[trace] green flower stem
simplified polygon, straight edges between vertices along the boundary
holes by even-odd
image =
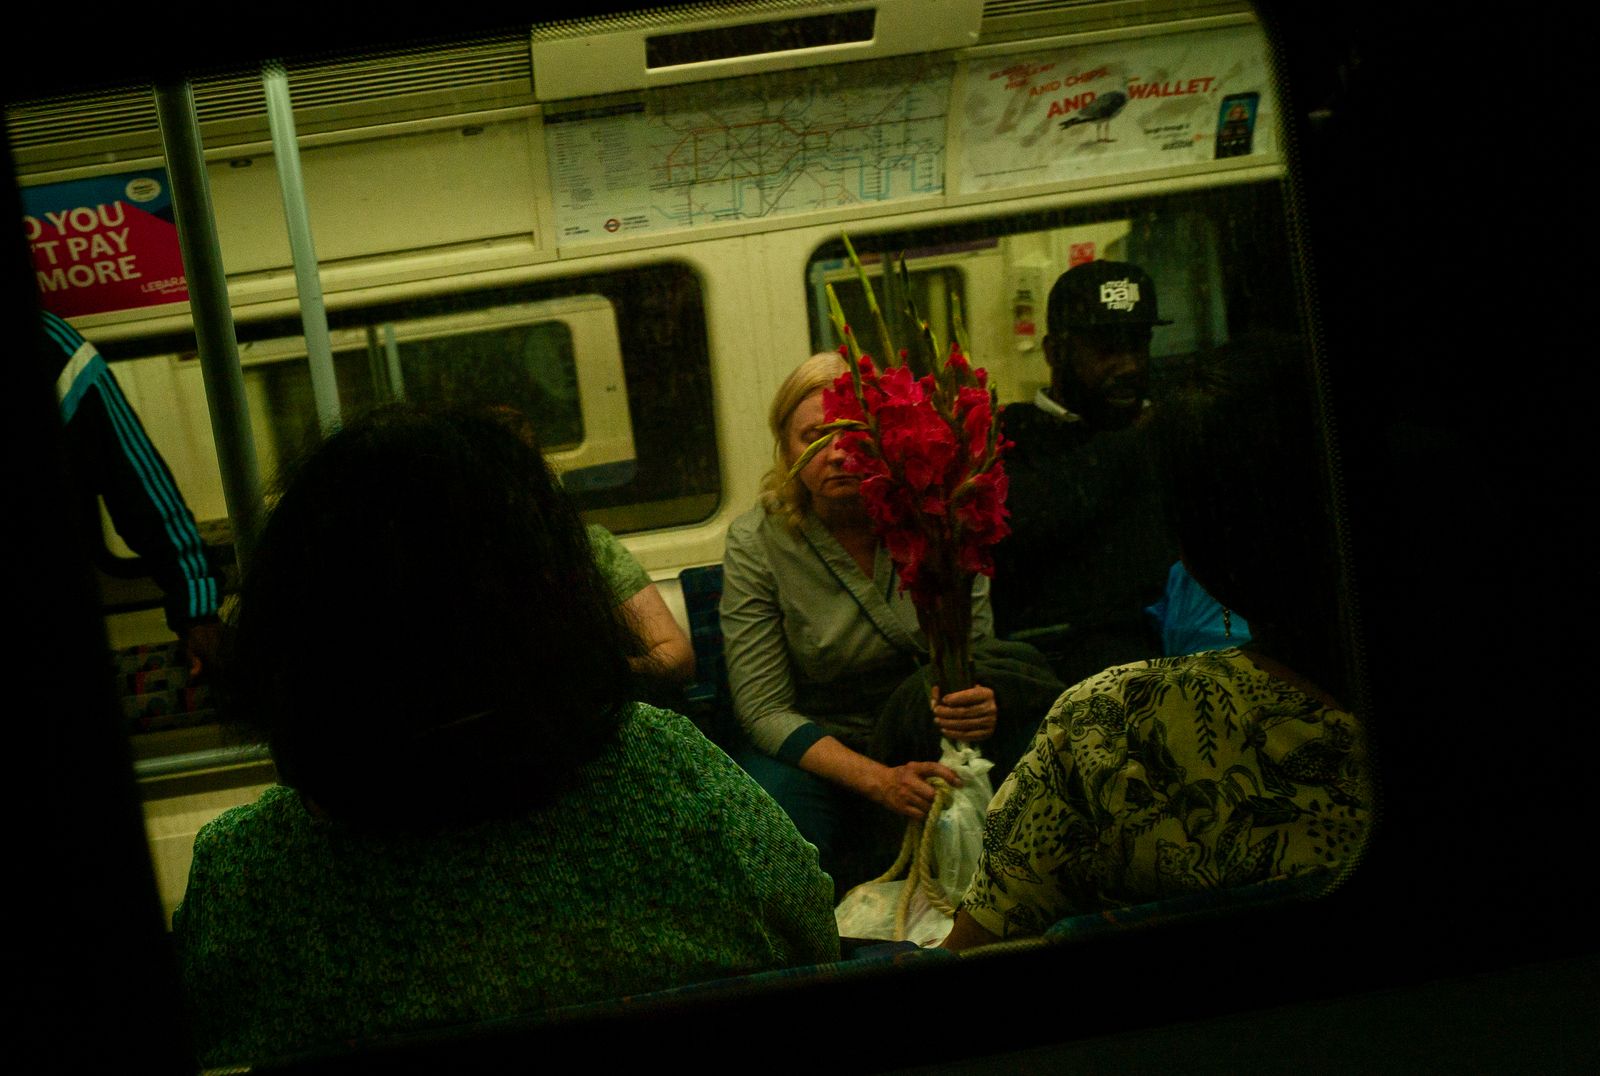
[[[963,315],[960,294],[951,294],[952,312],[952,330],[958,347],[963,355],[971,356],[970,344]]]
[[[865,270],[847,234],[841,231],[841,236],[850,262],[854,268],[864,292],[869,309],[876,323],[883,349],[880,354],[888,368],[899,365],[898,351],[894,347],[888,327]],[[885,261],[885,272],[887,272],[887,262]]]

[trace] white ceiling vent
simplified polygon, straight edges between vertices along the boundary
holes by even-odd
[[[798,0],[787,2],[709,4],[690,8],[535,28],[531,36],[535,96],[545,102],[740,75],[969,47],[977,42],[983,16],[983,0]]]
[[[371,113],[391,114],[405,107],[446,111],[455,103],[465,108],[497,94],[519,93],[526,98],[532,86],[525,37],[513,34],[347,56],[288,61],[288,80],[301,133]],[[121,139],[149,143],[157,140],[158,120],[150,87],[27,103],[6,109],[5,117],[14,150],[23,155],[36,148],[87,140]],[[241,131],[258,132],[266,129],[266,111],[260,72],[195,78],[192,86],[199,120],[207,129],[208,145],[218,137],[218,125],[231,125]]]

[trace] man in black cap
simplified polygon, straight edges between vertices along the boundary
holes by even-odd
[[[1044,353],[1053,377],[1030,404],[1012,404],[1003,411],[1002,430],[1015,444],[1006,457],[1012,534],[996,548],[996,570],[991,595],[999,635],[1032,643],[1046,654],[1059,677],[1069,685],[1113,665],[1160,655],[1160,639],[1144,609],[1159,599],[1177,551],[1165,520],[1145,426],[1152,327],[1172,323],[1159,317],[1154,282],[1138,265],[1097,260],[1073,268],[1059,277],[1049,295]]]

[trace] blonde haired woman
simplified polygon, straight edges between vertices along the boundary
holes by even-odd
[[[776,453],[759,502],[728,529],[721,616],[735,712],[751,743],[735,756],[788,812],[840,887],[884,866],[861,844],[896,816],[922,818],[934,800],[931,776],[959,784],[954,772],[928,757],[885,762],[881,735],[891,697],[904,701],[912,691],[924,716],[931,697],[920,673],[928,652],[910,600],[900,592],[891,561],[873,533],[856,477],[844,470],[844,454],[834,445],[821,452],[791,481],[787,473],[824,424],[822,393],[847,368],[836,353],[820,353],[803,362],[780,386],[768,415]],[[990,687],[978,686],[933,700],[925,741],[936,746],[939,734],[955,741],[987,741],[996,734],[999,709]],[[973,639],[984,640],[993,634],[987,579],[979,576],[973,588]]]

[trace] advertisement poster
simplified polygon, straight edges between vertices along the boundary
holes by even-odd
[[[42,305],[62,318],[185,301],[188,296],[167,176],[163,168],[23,188],[24,230],[31,249]]]
[[[961,193],[982,192],[1276,152],[1275,111],[1265,40],[1257,28],[1242,26],[975,60],[967,65],[961,108],[963,139],[958,170]]]

